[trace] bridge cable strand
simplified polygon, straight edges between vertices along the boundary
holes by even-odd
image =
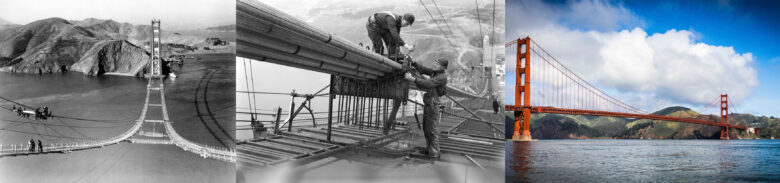
[[[571,78],[573,77],[568,77],[573,83],[581,86],[582,87],[587,88],[585,85],[589,87],[588,90],[593,93],[593,92],[590,88],[594,89],[608,98],[612,99],[611,103],[617,102],[618,107],[624,108],[632,112],[645,114],[648,113],[635,107],[629,105],[619,100],[618,100],[602,91],[588,82],[583,79],[564,65],[542,47],[538,43],[533,40],[530,40],[534,46],[531,47],[537,55],[541,53],[532,48],[538,47],[544,55],[550,58],[568,72],[562,72],[562,74],[567,75],[572,75],[578,79]],[[545,59],[546,60],[549,62],[549,60]],[[586,85],[581,84],[583,83]]]
[[[419,1],[431,18],[437,26],[437,27],[448,42],[454,49],[455,46],[444,31],[441,27],[439,23],[429,10],[425,4],[424,4],[422,0],[419,0]]]
[[[565,85],[566,88],[562,89],[566,93],[570,92],[572,89],[568,86],[573,84],[569,81],[574,81],[574,79],[570,75],[565,73],[565,71],[560,69],[559,66],[556,66],[547,59],[538,59],[544,61],[557,71],[559,71],[555,73],[561,73],[558,75],[562,75],[569,79],[570,80],[563,80],[562,76],[560,77],[561,81],[556,82],[560,85]],[[562,108],[572,108],[574,107],[570,107],[573,103],[571,100],[572,97],[567,94],[561,93],[560,95],[556,94],[557,98],[559,102],[558,103],[559,106],[566,106]],[[611,100],[602,98],[601,96],[601,98],[613,104],[618,105],[620,105]],[[539,55],[537,51],[531,48],[532,52],[537,52],[536,56],[537,55]]]
[[[705,112],[713,107],[719,102],[720,98],[721,97],[719,97],[715,98],[711,103],[710,101],[710,104],[701,108],[695,111],[700,114],[701,114]]]
[[[482,32],[482,21],[480,17],[479,16],[479,0],[474,0],[474,5],[476,6],[477,10],[477,27],[479,27],[479,39],[482,40],[482,38],[484,35]],[[479,63],[485,63],[485,57],[480,57],[478,58],[482,61]],[[481,48],[483,50],[485,50],[485,45],[482,45]],[[486,54],[484,53],[483,53],[481,54]]]
[[[562,103],[567,106],[574,105],[578,105],[578,103],[569,99],[574,97],[570,95],[575,95],[575,92],[582,92],[582,88],[571,88],[571,86],[577,87],[575,86],[587,87],[570,75],[575,75],[569,69],[564,71],[559,69],[560,68],[568,69],[563,65],[558,63],[559,66],[554,66],[556,64],[550,63],[547,64],[553,65],[562,75],[567,76],[568,80],[563,81],[563,83],[566,87],[564,92],[566,92],[565,96],[561,97],[567,102]],[[534,48],[531,49],[536,53],[545,57],[541,59],[548,61],[554,59],[554,57],[551,59],[546,57],[551,57],[551,54],[541,54]],[[617,99],[611,98],[613,99],[605,99],[609,102],[615,104],[616,106],[630,110],[629,108],[615,102]],[[588,89],[590,92],[595,94],[589,87]],[[576,93],[576,95],[583,95],[580,93]],[[598,89],[595,86],[594,89]],[[580,78],[580,80],[585,81]]]
[[[13,123],[19,123],[18,125],[8,126],[1,129],[0,130],[10,131],[20,133],[32,134],[37,135],[47,141],[51,142],[52,140],[44,137],[44,136],[51,137],[58,137],[70,139],[83,139],[85,138],[72,137],[65,135],[49,126],[61,126],[70,128],[73,131],[89,139],[93,139],[76,130],[75,131],[74,126],[66,124],[58,118],[58,119],[63,125],[48,124],[41,122],[43,121],[27,119],[28,122],[18,121],[18,117],[17,121],[7,120],[0,120],[1,121],[5,121]],[[28,132],[12,130],[8,129],[9,128],[17,126],[23,124],[29,124],[34,132]],[[45,135],[39,132],[38,128],[35,127],[35,125],[39,125],[44,127]],[[49,134],[49,130],[50,130],[60,135],[61,136],[54,136]],[[12,110],[13,109],[5,106],[1,107],[8,110]],[[116,125],[111,127],[117,127]],[[87,128],[86,126],[82,128]]]
[[[549,61],[549,55],[540,54],[535,48],[531,50],[536,53],[534,56],[540,59],[533,59],[532,65],[538,65],[534,67],[541,67],[543,73],[549,64],[562,75],[569,79],[563,82],[566,87],[564,92],[566,92],[564,96],[558,97],[563,99],[561,106],[566,106],[563,108],[582,108],[582,102],[573,101],[570,99],[574,97],[570,95],[576,95],[581,98],[582,93],[573,93],[576,92],[580,92],[584,91],[580,88],[572,88],[571,86],[577,87],[575,86],[585,87],[580,83],[575,81],[575,77],[574,79],[571,75],[573,74],[566,73],[566,71],[560,69],[561,67],[555,65]],[[543,80],[547,80],[544,77],[545,73],[540,74],[540,72],[532,72],[532,74],[537,75],[542,75]],[[539,66],[539,60],[547,62],[547,63]],[[539,101],[531,101],[535,105],[539,105]],[[539,81],[539,77],[532,77]],[[539,87],[537,87],[535,92],[539,91]],[[533,79],[531,82],[534,83]],[[614,102],[610,101],[611,102],[614,104]],[[542,88],[545,86],[541,86]],[[575,82],[577,83],[571,83]]]
[[[736,107],[738,105],[732,101],[730,98],[730,96],[727,100],[730,108],[734,110],[733,111],[732,114],[736,114],[740,112],[739,111]],[[733,103],[733,106],[732,104]]]
[[[32,109],[34,109],[34,107],[31,107],[15,101],[13,100],[7,99],[9,98],[0,97],[0,99],[2,99],[20,106]]]
[[[436,2],[436,0],[431,0],[433,3],[438,13],[445,25],[449,31],[450,35],[455,36],[454,33],[454,32],[449,25],[448,22],[441,12],[439,7],[438,6]]]

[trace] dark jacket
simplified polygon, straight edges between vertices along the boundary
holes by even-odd
[[[404,46],[405,42],[401,39],[400,35],[401,23],[402,22],[400,18],[397,19],[392,15],[386,12],[380,12],[374,14],[375,23],[378,27],[378,30],[380,34],[390,33],[392,37],[396,42],[399,46]]]
[[[419,89],[426,91],[423,97],[424,102],[426,105],[435,104],[439,103],[439,97],[446,94],[446,86],[448,79],[448,74],[444,71],[440,71],[432,69],[422,66],[418,64],[414,64],[417,69],[421,74],[425,74],[431,76],[429,79],[421,78],[416,78],[415,83]]]

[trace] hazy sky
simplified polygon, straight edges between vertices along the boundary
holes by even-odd
[[[81,20],[87,18],[112,19],[121,22],[126,22],[134,24],[148,24],[153,17],[159,18],[168,26],[180,27],[184,26],[196,28],[218,25],[231,24],[235,22],[235,1],[229,0],[0,0],[0,18],[16,24],[26,24],[36,20],[53,17],[58,17],[70,20]]]

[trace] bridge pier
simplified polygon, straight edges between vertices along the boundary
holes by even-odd
[[[721,123],[723,123],[727,125],[729,124],[728,115],[729,114],[728,109],[728,98],[727,94],[721,94],[721,102],[720,107]],[[730,139],[728,126],[724,126],[726,127],[721,127],[721,135],[720,139],[723,140],[728,140]]]
[[[530,100],[530,96],[531,92],[530,87],[530,44],[530,37],[525,37],[527,38],[517,40],[516,69],[517,69],[516,76],[515,105],[514,109],[515,123],[514,133],[512,139],[514,141],[527,141],[532,140],[530,130],[531,107]],[[521,108],[516,108],[522,106]]]

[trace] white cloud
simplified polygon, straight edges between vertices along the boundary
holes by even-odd
[[[563,20],[576,26],[588,29],[603,30],[613,30],[625,26],[638,25],[642,28],[645,23],[626,8],[620,5],[614,5],[605,1],[597,0],[592,1],[573,1],[569,7],[569,13],[562,16]]]
[[[537,42],[560,61],[588,81],[603,89],[612,90],[612,95],[629,104],[648,111],[653,111],[671,105],[681,105],[694,108],[709,104],[722,93],[728,93],[731,100],[739,102],[748,97],[759,83],[754,65],[754,56],[750,53],[737,53],[732,47],[711,45],[696,41],[697,34],[688,30],[671,30],[650,35],[641,28],[637,28],[612,31],[599,31],[595,30],[583,31],[561,25],[560,20],[574,16],[583,17],[582,22],[601,22],[603,27],[620,26],[627,20],[641,20],[622,7],[609,5],[600,1],[590,2],[574,2],[572,6],[594,6],[589,8],[579,7],[582,11],[569,12],[564,8],[555,8],[530,1],[519,8],[507,8],[507,17],[515,17],[520,20],[541,18],[545,21],[531,21],[526,24],[513,26],[508,22],[508,39],[529,36]],[[552,18],[531,15],[557,15]],[[606,15],[607,20],[592,20],[601,18]]]

